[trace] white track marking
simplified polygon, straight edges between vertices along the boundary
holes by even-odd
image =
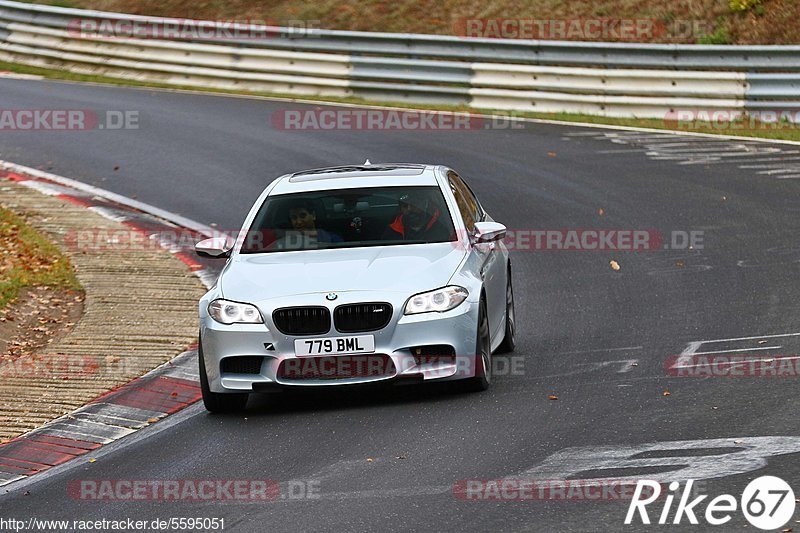
[[[718,339],[698,341],[704,344],[709,343],[726,342],[748,340],[757,340],[775,338],[781,338],[795,336],[800,336],[800,332],[796,333],[776,334],[767,335],[752,336],[732,338]]]
[[[779,349],[783,346],[779,345],[777,346],[757,347],[749,348],[733,349],[710,351],[696,352],[692,355],[705,355],[725,353],[743,352],[758,351],[768,350],[775,349]]]
[[[43,80],[45,76],[38,75],[18,73],[13,72],[9,71],[0,71],[0,78],[7,79],[32,80]]]
[[[693,341],[682,351],[672,368],[680,367],[686,364],[692,360],[694,354],[699,348],[703,343],[702,341]]]
[[[522,473],[519,477],[535,479],[570,479],[585,471],[609,470],[613,471],[624,468],[674,467],[670,471],[647,474],[650,478],[663,482],[710,479],[742,474],[760,469],[766,466],[769,457],[800,452],[800,437],[790,436],[769,436],[662,442],[655,442],[637,445],[593,446],[569,448],[552,455],[540,464]],[[728,453],[709,455],[699,454],[694,456],[679,452],[690,450],[720,449],[724,451],[734,448]],[[635,482],[641,477],[633,476],[610,477],[604,476],[597,481]],[[651,454],[646,458],[636,458],[641,454]]]
[[[675,369],[690,367],[695,355],[703,355],[742,352],[747,352],[782,348],[782,345],[776,346],[760,346],[749,348],[708,351],[698,351],[702,345],[707,344],[753,340],[760,340],[793,337],[800,336],[800,333],[788,333],[784,334],[777,334],[729,338],[694,341],[690,342],[684,350],[680,354],[671,368]]]
[[[787,357],[776,357],[772,358],[768,357],[757,359],[740,360],[723,362],[715,362],[714,364],[717,366],[726,366],[744,364],[752,363],[767,362],[789,360],[795,360],[800,359],[800,356],[791,356]],[[705,362],[700,364],[696,364],[679,367],[680,368],[687,368],[704,367],[708,365]]]
[[[767,146],[753,139],[739,138],[734,142],[730,139],[718,139],[699,142],[694,137],[675,135],[669,136],[646,134],[631,132],[601,132],[593,135],[587,132],[574,132],[565,135],[582,136],[609,141],[614,144],[627,146],[627,148],[599,151],[599,153],[619,153],[643,151],[650,160],[671,161],[679,165],[735,164],[740,168],[754,171],[758,175],[767,176],[774,179],[794,179],[800,176],[800,166],[796,155],[800,152],[796,149],[786,149],[780,146]],[[762,166],[753,163],[771,163]]]
[[[549,456],[537,465],[515,475],[507,475],[502,479],[553,480],[572,479],[584,486],[600,486],[611,482],[635,484],[642,476],[607,476],[579,479],[581,472],[641,468],[672,468],[668,471],[647,474],[646,477],[665,483],[676,481],[716,479],[756,471],[768,465],[768,458],[800,452],[800,437],[790,436],[767,436],[656,442],[632,445],[591,446],[567,448]],[[453,485],[432,485],[389,489],[385,488],[350,491],[326,492],[324,485],[318,499],[330,500],[447,495],[452,495]],[[274,501],[269,503],[292,503],[291,499]],[[704,454],[705,450],[719,450],[717,454]],[[691,450],[698,450],[697,455],[691,455]],[[492,474],[477,477],[491,478]],[[650,457],[636,457],[647,453]]]
[[[580,363],[575,366],[588,366],[590,367],[586,372],[597,370],[613,365],[620,365],[620,369],[616,373],[627,373],[638,364],[638,359],[629,359],[625,360],[605,361],[598,362]]]
[[[603,352],[618,351],[635,350],[639,350],[643,349],[643,346],[628,346],[630,347],[608,348],[603,348],[586,350],[559,352],[553,355],[566,355],[575,354],[590,353]]]

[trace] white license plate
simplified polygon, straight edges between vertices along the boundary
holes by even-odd
[[[375,351],[374,336],[370,335],[362,335],[360,336],[339,337],[331,338],[299,339],[295,341],[295,352],[297,356],[312,355],[343,354],[370,353]]]

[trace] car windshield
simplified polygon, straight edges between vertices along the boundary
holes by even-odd
[[[320,249],[447,242],[455,240],[454,226],[440,189],[435,186],[416,187],[384,187],[318,191],[271,196],[264,201],[243,240],[241,254]]]

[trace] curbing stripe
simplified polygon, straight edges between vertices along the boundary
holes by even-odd
[[[193,221],[188,221],[192,226],[186,226],[181,223],[189,220],[177,215],[168,218],[162,216],[164,211],[146,204],[131,200],[131,205],[120,204],[117,199],[118,195],[105,190],[87,186],[92,191],[79,191],[52,181],[55,177],[66,183],[73,180],[0,160],[0,174],[19,184],[86,208],[103,217],[122,223],[132,229],[147,234],[163,229],[185,229],[196,234],[198,240],[214,234],[214,229]],[[166,243],[163,247],[170,250],[176,258],[185,264],[195,275],[205,287],[209,288],[215,284],[220,268],[219,261],[200,262],[192,250],[180,249],[171,249]],[[155,217],[155,220],[138,220],[148,216]],[[2,169],[15,169],[4,173]],[[34,176],[34,172],[40,174],[40,177]],[[27,174],[20,174],[24,169]],[[133,207],[134,204],[141,207]]]
[[[201,234],[209,236],[213,234],[213,228],[181,216],[156,207],[146,203],[131,199],[104,189],[96,187],[65,177],[6,161],[0,159],[0,169],[10,170],[12,173],[16,173],[21,179],[14,181],[29,181],[31,177],[43,179],[87,194],[81,195],[71,195],[75,198],[86,195],[99,197],[120,205],[126,207],[152,215],[184,228],[196,231]],[[23,173],[25,176],[18,175]],[[15,177],[8,176],[12,179]]]
[[[201,396],[198,381],[176,377],[172,374],[179,373],[196,377],[196,351],[187,351],[145,375],[102,396],[89,404],[42,427],[0,446],[0,486],[9,484],[86,454],[137,431],[148,424],[178,411],[196,402]]]
[[[0,445],[0,486],[7,485],[84,455],[135,432],[198,401],[201,397],[196,359],[196,345],[144,375],[102,395],[83,406],[32,431]],[[20,184],[86,207],[103,216],[120,221],[132,229],[146,233],[168,228],[186,230],[204,236],[212,232],[212,228],[91,186],[72,187],[73,180],[0,161],[1,175]],[[191,257],[189,250],[169,250],[179,259],[188,265],[207,287],[214,283],[221,265],[212,263],[204,264]]]
[[[73,447],[81,450],[90,451],[98,447],[95,443],[84,443],[70,439],[65,439],[58,437],[46,435],[33,435],[28,438],[33,441],[45,443],[59,444],[61,445]]]
[[[73,431],[53,426],[42,430],[42,435],[54,436],[66,439],[70,439],[81,442],[87,442],[95,444],[99,446],[113,442],[113,440],[105,437],[92,436],[89,432],[81,432]]]

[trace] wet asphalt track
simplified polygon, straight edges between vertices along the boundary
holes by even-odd
[[[516,229],[608,228],[704,231],[703,249],[642,252],[515,251],[512,256],[519,328],[517,353],[498,359],[523,371],[497,377],[489,392],[471,395],[437,387],[255,398],[243,415],[210,416],[198,405],[104,449],[96,462],[79,461],[0,497],[0,517],[78,519],[225,517],[225,531],[343,530],[550,531],[605,531],[622,529],[627,504],[618,502],[544,501],[501,502],[461,501],[450,490],[457,480],[498,478],[522,473],[563,449],[633,446],[653,442],[769,436],[800,436],[798,379],[671,378],[664,362],[694,341],[800,333],[800,179],[778,179],[792,172],[765,173],[764,165],[790,165],[796,147],[590,129],[566,125],[528,124],[524,129],[447,132],[278,131],[269,121],[275,111],[309,107],[297,104],[38,81],[0,80],[0,108],[138,110],[141,128],[127,131],[0,132],[0,158],[84,181],[224,229],[237,229],[254,198],[274,176],[296,169],[371,161],[443,162],[462,172],[494,218]],[[313,479],[320,487],[320,499],[263,503],[205,502],[97,502],[76,500],[67,493],[68,481],[84,479]],[[708,480],[708,493],[738,495],[749,480],[764,474],[779,475],[800,490],[800,453],[774,456],[759,470]],[[800,336],[777,337],[762,354],[800,354]],[[765,346],[755,339],[703,345],[705,349],[747,350]],[[724,530],[753,530],[738,513]],[[619,261],[619,273],[609,268],[609,260]]]

